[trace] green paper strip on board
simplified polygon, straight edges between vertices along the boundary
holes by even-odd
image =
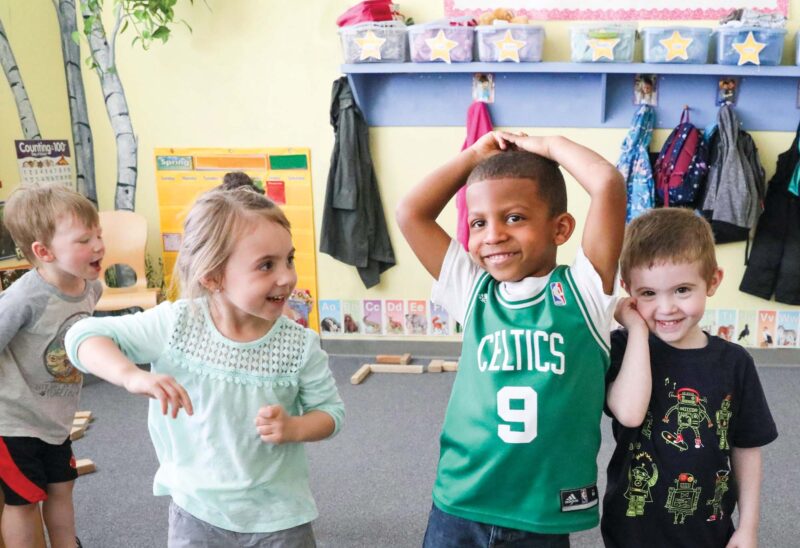
[[[298,154],[294,155],[269,155],[269,161],[270,169],[275,170],[308,169],[307,155],[303,154]]]

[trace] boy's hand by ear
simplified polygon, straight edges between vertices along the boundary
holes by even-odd
[[[614,316],[615,320],[628,330],[629,332],[638,328],[647,330],[647,324],[638,311],[636,307],[636,300],[630,297],[626,297],[618,301],[616,307]]]

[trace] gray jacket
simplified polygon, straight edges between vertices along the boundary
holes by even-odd
[[[702,206],[703,211],[712,211],[709,221],[720,221],[749,229],[754,227],[760,213],[765,189],[765,175],[759,159],[757,150],[751,136],[739,128],[739,121],[730,105],[725,105],[720,108],[717,118],[718,141],[716,149],[712,151],[707,184],[707,190]]]
[[[335,142],[330,164],[323,215],[320,246],[320,251],[330,255],[338,260],[356,267],[363,282],[368,289],[380,282],[380,274],[396,264],[369,149],[368,127],[355,102],[347,79],[343,77],[334,82],[330,115],[335,134]]]

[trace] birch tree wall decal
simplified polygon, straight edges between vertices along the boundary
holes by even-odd
[[[115,60],[116,38],[130,26],[136,33],[132,44],[139,42],[144,49],[148,49],[153,40],[167,41],[171,32],[168,26],[175,21],[173,8],[177,0],[113,0],[114,27],[110,35],[106,34],[102,19],[104,0],[81,0],[80,7],[84,23],[83,32],[89,44],[91,54],[90,63],[99,77],[107,113],[115,136],[117,151],[117,180],[115,194],[115,209],[134,211],[137,174],[138,143],[134,131],[123,86]]]
[[[77,39],[77,31],[76,8],[74,0],[52,0],[58,18],[66,79],[76,167],[77,190],[97,206],[97,197],[92,133],[88,117],[88,112],[82,76],[80,57],[80,48]]]
[[[31,103],[26,90],[3,25],[0,19],[0,61],[14,96],[24,137],[27,140],[41,139],[38,125],[36,121]]]

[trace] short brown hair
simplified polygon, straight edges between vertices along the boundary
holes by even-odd
[[[557,215],[567,211],[567,196],[565,180],[556,162],[537,154],[521,150],[510,150],[495,154],[479,163],[470,174],[467,180],[467,185],[482,181],[504,178],[514,178],[529,179],[537,184],[539,197],[547,204],[551,215]]]
[[[290,232],[290,223],[281,209],[271,200],[262,195],[242,187],[232,190],[215,189],[202,194],[192,207],[184,222],[184,231],[173,275],[173,289],[180,288],[181,297],[192,299],[207,295],[208,291],[202,284],[203,278],[215,278],[220,276],[233,250],[234,244],[253,217],[259,217],[274,222]]]
[[[77,192],[61,184],[47,184],[45,185],[28,185],[20,187],[12,193],[4,209],[3,221],[11,236],[28,261],[35,265],[39,264],[32,250],[33,243],[38,241],[46,246],[51,244],[59,220],[70,214],[90,228],[100,225],[96,207],[86,198]]]
[[[649,211],[633,220],[627,227],[620,259],[621,276],[626,285],[630,283],[630,271],[635,268],[650,268],[662,262],[687,263],[700,262],[701,276],[709,282],[718,267],[716,259],[713,233],[708,222],[690,210],[679,208],[663,208]]]

